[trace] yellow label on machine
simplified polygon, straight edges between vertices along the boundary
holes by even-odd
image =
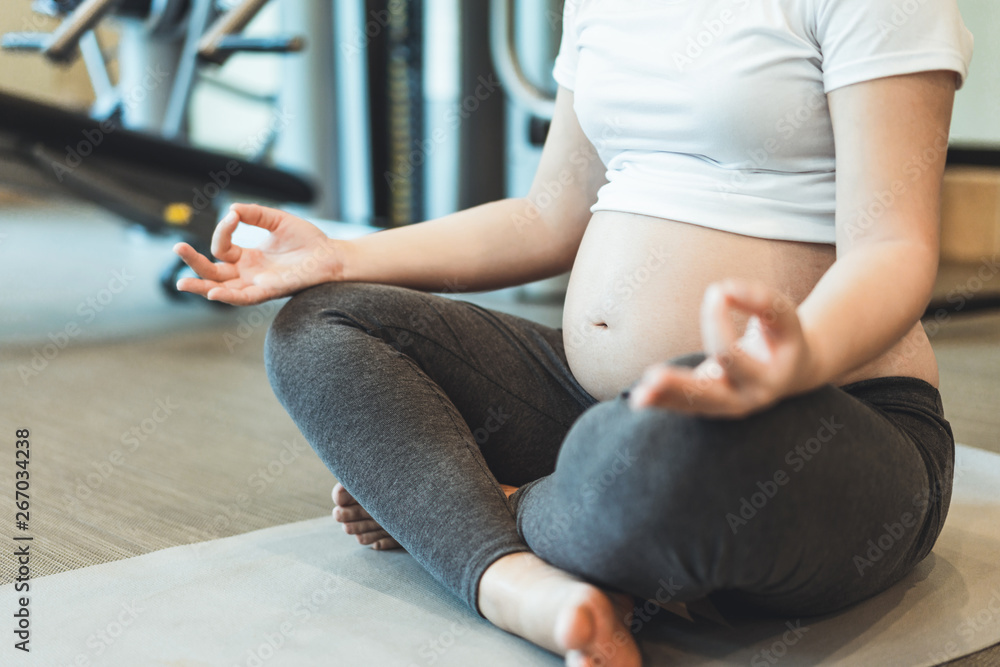
[[[175,203],[165,206],[163,213],[163,217],[166,223],[172,225],[186,225],[190,223],[193,212],[192,206],[182,203]]]

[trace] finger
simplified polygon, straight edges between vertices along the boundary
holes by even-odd
[[[213,288],[205,295],[208,299],[225,303],[236,306],[241,306],[254,305],[266,301],[269,297],[267,292],[262,288],[255,286],[249,286],[238,289],[229,288],[224,286],[218,286]]]
[[[218,224],[214,231],[211,246],[211,251],[214,256],[220,260],[235,264],[240,258],[242,251],[241,247],[232,243],[231,239],[233,233],[240,221],[239,215],[234,211],[230,211]]]
[[[759,318],[757,315],[751,315],[748,320],[746,328],[743,334],[736,344],[739,350],[747,355],[751,358],[763,362],[771,361],[772,355],[771,350]]]
[[[237,203],[230,206],[230,210],[236,212],[242,222],[273,232],[277,229],[284,216],[283,212],[275,209],[254,204],[247,204]]]
[[[380,531],[382,531],[382,526],[373,520],[369,519],[368,520],[347,522],[343,524],[343,529],[347,534],[358,535]]]
[[[662,364],[651,368],[646,371],[640,381],[629,391],[629,404],[635,409],[659,405],[672,393],[677,391],[680,387],[680,382],[674,369],[668,365]]]
[[[732,317],[732,307],[727,301],[726,294],[720,284],[714,283],[708,286],[703,297],[700,315],[700,321],[704,351],[708,356],[716,356],[726,354],[738,338],[738,333]]]
[[[693,369],[683,367],[665,366],[650,372],[648,381],[645,379],[630,392],[629,403],[633,409],[654,407],[687,413],[717,416],[733,416],[744,413],[743,403],[739,394],[726,380],[721,370],[716,371]],[[710,364],[705,364],[706,368],[711,368]]]
[[[756,315],[762,328],[779,332],[798,325],[798,319],[794,303],[789,297],[759,281],[731,281],[724,281],[722,288],[726,296],[727,301],[733,306]]]
[[[238,272],[233,264],[218,264],[213,262],[186,243],[181,242],[175,245],[173,251],[193,270],[201,277],[218,282],[229,280],[237,277]]]
[[[194,278],[183,278],[178,280],[176,286],[179,291],[193,293],[207,298],[209,291],[220,286],[219,284],[213,281]]]

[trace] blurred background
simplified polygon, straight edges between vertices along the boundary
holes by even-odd
[[[44,574],[328,513],[332,480],[270,393],[262,362],[263,337],[281,302],[242,309],[215,306],[171,289],[181,270],[169,248],[182,238],[205,250],[220,212],[232,201],[261,201],[315,220],[327,233],[345,238],[436,217],[501,197],[527,194],[548,127],[555,84],[550,74],[561,31],[562,0],[2,0],[0,61],[0,438],[26,427],[33,431],[37,529],[52,545],[35,563]],[[958,0],[976,42],[971,74],[955,105],[943,208],[942,263],[936,293],[924,323],[939,358],[944,406],[960,442],[1000,453],[1000,264],[1000,5],[992,0]],[[565,278],[463,298],[559,326]],[[252,244],[256,234],[241,227],[236,240]]]

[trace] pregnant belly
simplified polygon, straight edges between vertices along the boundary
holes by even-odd
[[[581,385],[598,400],[608,400],[633,383],[649,365],[702,349],[699,319],[701,299],[708,284],[726,278],[759,279],[797,303],[802,302],[836,258],[833,245],[761,239],[652,217],[616,212],[598,212],[591,219],[575,260],[568,287],[563,319],[563,335],[569,366]],[[908,354],[889,353],[835,380],[836,385],[882,375],[912,375],[937,385],[936,366],[922,326],[918,323],[906,338]]]

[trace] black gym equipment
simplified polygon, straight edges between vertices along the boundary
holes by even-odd
[[[313,185],[298,175],[223,154],[182,146],[151,135],[120,128],[109,121],[100,122],[86,116],[0,93],[0,180],[30,186],[57,185],[116,213],[155,234],[175,233],[206,255],[219,214],[216,201],[222,193],[251,196],[280,202],[310,203],[316,194]],[[175,281],[184,264],[178,260],[163,274],[163,286],[171,296],[177,296]]]
[[[0,93],[0,181],[28,187],[63,188],[140,225],[152,234],[175,234],[209,256],[211,238],[219,216],[217,201],[221,196],[241,195],[287,203],[311,203],[316,195],[312,184],[300,176],[254,162],[185,145],[183,131],[190,94],[199,67],[223,64],[236,51],[283,53],[300,50],[304,44],[298,37],[248,38],[238,34],[269,0],[218,2],[214,0],[35,0],[32,8],[41,13],[65,17],[53,33],[10,33],[0,38],[0,47],[9,50],[38,52],[54,63],[67,63],[79,52],[84,55],[99,102],[89,116]],[[163,125],[141,132],[122,127],[122,98],[110,83],[101,49],[93,29],[100,21],[111,15],[143,22],[148,37],[183,40]],[[185,263],[174,257],[160,279],[164,289],[173,299],[181,296],[174,285]]]

